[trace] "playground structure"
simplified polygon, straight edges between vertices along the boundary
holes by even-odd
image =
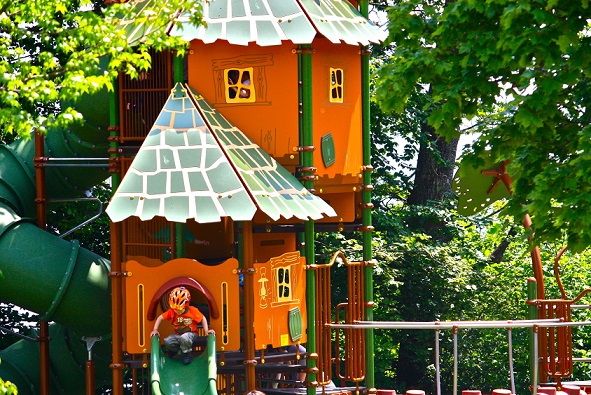
[[[134,81],[121,74],[115,92],[77,102],[87,124],[0,147],[0,271],[0,300],[40,313],[42,321],[38,343],[21,341],[0,353],[0,376],[17,384],[20,394],[94,393],[95,388],[112,385],[114,394],[122,394],[126,383],[135,391],[168,394],[177,393],[238,394],[264,386],[266,393],[374,392],[373,329],[381,325],[372,321],[371,187],[368,44],[381,42],[385,36],[366,20],[368,1],[326,0],[281,0],[257,9],[240,8],[237,1],[217,0],[204,3],[205,26],[170,31],[190,41],[190,50],[184,59],[169,53],[152,53],[152,68]],[[79,199],[85,190],[109,177],[116,191],[107,209],[111,224],[111,261],[44,231],[46,207],[57,200]],[[186,287],[216,333],[198,346],[197,358],[188,366],[161,354],[159,337],[149,338],[155,319],[166,307],[167,292],[179,284]],[[315,262],[314,233],[345,230],[363,233],[363,261],[353,263],[337,251],[330,262]],[[345,263],[348,275],[348,302],[335,306],[330,299],[332,265],[338,260]],[[555,359],[569,364],[568,343],[547,343],[540,350],[540,367],[551,357],[547,350],[561,350]],[[538,311],[542,318],[571,318],[552,301]],[[132,40],[145,33],[149,28],[130,20],[125,27]],[[569,330],[555,327],[544,336],[568,341]],[[543,279],[537,275],[537,302],[544,300]],[[282,351],[288,347],[306,344],[306,353]],[[542,377],[564,377],[562,366],[559,373]],[[341,385],[335,389],[325,388],[333,381]],[[161,326],[162,338],[172,329]],[[333,329],[342,328],[334,342]],[[303,372],[306,380],[293,379]]]
[[[121,74],[115,93],[83,100],[76,105],[86,118],[85,125],[1,147],[1,217],[0,246],[7,252],[1,259],[0,299],[42,314],[38,344],[22,341],[1,352],[0,377],[16,384],[20,394],[91,393],[98,387],[112,385],[114,394],[122,394],[125,385],[155,393],[213,392],[235,394],[260,387],[263,373],[270,386],[265,390],[314,391],[332,382],[334,366],[338,366],[338,381],[373,393],[372,331],[360,330],[346,331],[342,361],[333,360],[331,332],[324,324],[333,320],[330,296],[330,264],[317,265],[314,252],[314,232],[354,230],[364,233],[363,262],[345,261],[349,269],[350,297],[344,320],[371,319],[371,208],[370,197],[368,44],[382,42],[384,34],[366,20],[368,2],[333,0],[323,2],[286,0],[251,9],[238,7],[239,2],[223,0],[203,3],[206,26],[170,31],[190,41],[190,51],[184,59],[169,53],[152,53],[152,68],[134,81]],[[111,218],[111,262],[44,231],[46,208],[55,201],[80,198],[85,190],[109,177],[116,191],[106,211]],[[168,292],[179,284],[189,288],[194,302],[206,315],[217,335],[198,347],[200,355],[188,367],[162,355],[150,333],[155,319],[163,310]],[[132,41],[152,27],[129,20],[125,27]],[[283,353],[283,349],[304,344],[307,352]],[[172,328],[161,325],[161,335],[166,336]],[[305,372],[305,381],[291,378]],[[32,239],[40,248],[29,248]]]

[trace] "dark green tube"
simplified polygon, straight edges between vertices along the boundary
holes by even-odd
[[[87,357],[86,343],[82,341],[82,336],[57,324],[52,324],[50,328],[51,340],[49,344],[51,360],[50,371],[50,394],[80,394],[84,392],[85,384],[85,372],[84,368]],[[22,340],[0,352],[0,377],[14,383],[17,387],[19,395],[39,395],[39,346],[36,342]],[[110,384],[111,372],[109,367],[110,357],[110,338],[106,337],[95,343],[93,349],[93,358],[96,368],[96,383],[98,387]],[[36,337],[37,333],[31,333],[31,337]]]
[[[58,322],[88,336],[102,335],[110,331],[109,287],[108,274],[110,267],[109,261],[89,251],[79,247],[77,242],[67,242],[39,228],[29,220],[20,218],[5,205],[0,204],[0,250],[2,254],[0,261],[0,269],[4,275],[0,279],[1,301],[12,303],[40,314],[44,320]]]
[[[35,193],[34,139],[20,139],[9,145],[0,145],[0,252],[0,301],[14,304],[40,314],[42,320],[59,322],[63,327],[52,327],[50,346],[50,369],[51,393],[75,394],[84,392],[84,366],[88,353],[81,336],[107,336],[108,340],[97,343],[94,347],[93,358],[96,364],[96,385],[108,383],[111,376],[109,364],[111,354],[110,337],[110,292],[108,276],[111,264],[108,260],[80,247],[77,242],[67,242],[37,227],[34,220],[36,216]],[[85,115],[85,123],[67,129],[50,131],[45,138],[45,156],[53,158],[107,158],[108,139],[109,100],[106,91],[76,103],[75,107]],[[20,394],[39,394],[39,344],[22,340],[0,352],[0,378],[16,383]],[[63,162],[92,164],[92,167],[46,167],[46,195],[48,200],[81,197],[85,197],[84,191],[109,177],[106,166],[94,167],[95,161]]]

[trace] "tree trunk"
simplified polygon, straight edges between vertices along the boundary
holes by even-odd
[[[417,163],[414,185],[407,202],[409,205],[420,206],[443,200],[452,196],[452,184],[458,139],[447,141],[443,138],[435,135],[433,128],[424,125],[423,132],[427,137],[420,147]],[[433,364],[433,332],[414,330],[402,334],[396,371],[397,382],[408,389],[419,388],[431,393],[435,392]],[[429,271],[417,270],[415,258],[410,254],[402,259],[401,282],[401,295],[405,295],[401,304],[400,313],[404,321],[434,321],[439,312],[433,310],[433,302],[439,298],[429,286]],[[445,241],[444,223],[435,219],[422,216],[415,216],[408,219],[408,225],[415,231],[430,235],[434,240]]]
[[[431,201],[440,201],[447,197],[452,196],[452,185],[454,170],[454,166],[457,153],[458,139],[455,138],[448,142],[442,137],[435,135],[433,128],[429,126],[424,126],[423,129],[428,136],[427,140],[420,145],[413,189],[407,201],[408,205],[424,205]]]

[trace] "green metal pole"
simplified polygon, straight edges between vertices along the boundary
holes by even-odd
[[[173,80],[175,84],[178,83],[183,83],[184,81],[184,56],[181,56],[177,54],[173,54]]]
[[[302,58],[299,54],[297,59],[298,63],[298,140],[301,146],[304,140],[304,129],[303,104],[302,102],[303,98],[302,68]],[[297,246],[301,255],[305,256],[306,252],[305,243],[305,234],[302,232],[298,232],[296,235]],[[304,166],[304,157],[303,152],[299,152],[299,162],[300,166]]]
[[[186,257],[186,242],[185,238],[186,226],[184,223],[175,223],[175,257],[178,258],[182,257]],[[173,57],[173,83],[184,83],[184,57],[174,54]]]
[[[372,215],[371,210],[372,206],[371,199],[371,141],[370,108],[370,79],[369,56],[370,52],[367,47],[363,47],[361,52],[362,114],[362,129],[363,163],[364,164],[362,198],[363,261],[367,264],[365,268],[365,295],[364,300],[368,301],[365,307],[365,319],[368,321],[373,321],[373,279],[372,250]],[[366,329],[366,385],[369,393],[375,393],[374,348],[374,329]],[[361,14],[367,18],[369,14],[369,5],[367,0],[360,0],[359,5]]]
[[[300,160],[303,167],[313,168],[313,151],[306,147],[313,147],[313,120],[312,97],[312,55],[313,51],[310,45],[303,45],[299,47],[298,58],[299,67],[300,97],[299,104],[300,118],[299,122],[300,128],[300,143],[301,151]],[[307,352],[314,355],[317,351],[316,336],[316,329],[315,325],[316,319],[316,279],[314,270],[307,270],[306,275],[307,330]],[[314,234],[315,230],[314,223],[311,219],[305,223],[304,231],[305,255],[307,265],[315,265]],[[308,358],[307,363],[308,372],[312,372],[317,367],[316,359]],[[317,380],[316,373],[307,373],[306,381],[314,384]],[[303,185],[310,190],[314,188],[314,182],[310,180],[304,180]],[[307,389],[307,395],[316,395],[316,388],[310,385]],[[302,173],[309,176],[308,172]]]

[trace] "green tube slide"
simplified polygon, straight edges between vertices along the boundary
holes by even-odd
[[[110,332],[110,294],[108,276],[110,261],[79,247],[77,242],[68,242],[40,229],[29,220],[20,218],[5,205],[0,204],[0,269],[4,275],[0,279],[0,292],[2,301],[16,304],[21,307],[39,313],[45,321],[56,321],[77,331],[86,336],[99,336]]]
[[[85,363],[88,358],[87,344],[82,338],[103,337],[91,348],[96,367],[96,382],[98,387],[110,381],[111,346],[110,341],[111,323],[110,286],[108,277],[110,261],[81,247],[75,242],[68,242],[46,232],[36,226],[34,146],[34,139],[21,139],[9,145],[0,145],[0,273],[0,301],[13,304],[40,314],[43,320],[59,323],[51,326],[50,361],[51,393],[71,394],[84,392]],[[48,161],[46,169],[46,193],[49,208],[51,199],[64,199],[85,197],[84,191],[109,177],[106,166],[94,166],[98,162],[87,158],[108,158],[108,97],[106,91],[76,105],[86,118],[86,123],[66,130],[52,130],[45,138],[45,156],[52,158],[78,158],[76,162],[65,160],[60,162]],[[20,395],[39,394],[39,344],[22,339],[0,353],[0,378],[16,383]],[[52,166],[59,163],[66,166]]]
[[[58,324],[52,324],[50,328],[50,390],[50,394],[83,394],[85,387],[85,365],[88,355],[86,345],[82,340],[82,336]],[[12,346],[0,352],[0,377],[12,382],[17,386],[19,395],[39,395],[40,370],[39,365],[39,346],[36,342],[26,341],[19,341]],[[96,386],[99,387],[110,384],[111,378],[110,362],[111,348],[110,338],[106,337],[94,344],[93,349],[93,361],[96,367]],[[35,338],[37,333],[33,333],[28,335]]]
[[[0,145],[0,273],[0,302],[11,303],[39,314],[44,321],[54,322],[50,327],[49,357],[51,394],[81,394],[85,392],[85,365],[89,355],[89,346],[95,367],[95,384],[100,387],[111,383],[112,373],[109,367],[112,360],[111,333],[110,261],[79,246],[76,241],[68,242],[41,229],[36,225],[34,139],[21,139],[9,145]],[[45,155],[50,158],[78,158],[76,162],[65,160],[60,162],[66,166],[51,166],[59,162],[48,161],[45,174],[48,208],[52,200],[85,197],[84,191],[110,177],[106,167],[94,167],[97,162],[87,158],[108,158],[108,143],[109,99],[106,91],[77,103],[76,107],[85,117],[86,123],[63,130],[50,131],[44,140]],[[216,394],[215,336],[209,334],[207,349],[188,366],[155,353],[153,357],[155,394]],[[37,395],[40,391],[39,345],[35,341],[21,340],[0,352],[0,379],[13,382],[17,386],[19,395]],[[29,335],[34,340],[38,335],[34,333]]]
[[[209,334],[207,337],[207,344],[205,349],[188,365],[184,365],[181,360],[171,358],[164,356],[160,349],[159,336],[153,336],[151,342],[151,372],[152,390],[154,395],[180,395],[184,394],[199,395],[217,395],[216,380],[217,372],[215,334]]]

